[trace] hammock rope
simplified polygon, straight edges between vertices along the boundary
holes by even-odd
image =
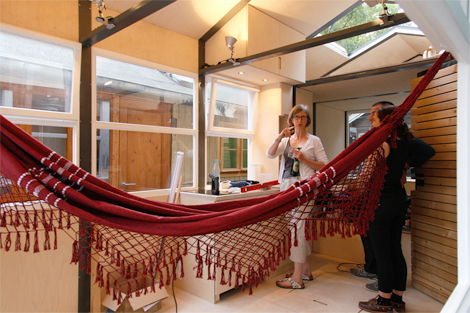
[[[297,224],[300,219],[307,221],[304,235],[307,240],[338,234],[344,237],[365,233],[374,215],[386,171],[386,164],[379,148],[388,137],[396,138],[396,128],[435,75],[449,54],[444,52],[402,104],[377,127],[360,137],[339,155],[310,178],[296,183],[285,191],[259,198],[201,205],[183,205],[154,201],[129,194],[95,177],[43,145],[0,114],[0,249],[19,251],[34,251],[57,249],[57,229],[64,232],[73,239],[72,264],[81,261],[82,268],[91,273],[93,260],[96,276],[96,283],[120,302],[122,291],[128,295],[150,285],[154,291],[156,282],[161,288],[177,278],[177,267],[183,268],[183,263],[188,257],[195,258],[196,278],[217,279],[223,284],[250,290],[279,266],[279,262],[288,256],[292,244],[297,245]],[[215,272],[220,269],[220,278]],[[184,269],[179,275],[184,278]]]

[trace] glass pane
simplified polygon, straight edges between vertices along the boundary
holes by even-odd
[[[247,148],[247,146],[248,140],[246,139],[241,140],[243,141],[243,149],[246,150]]]
[[[237,142],[238,142],[237,138],[225,138],[223,139],[224,143],[224,149],[237,149]]]
[[[96,60],[97,82],[97,120],[102,121],[182,128],[194,129],[193,120],[194,79],[176,74],[98,56]]]
[[[217,90],[214,119],[214,126],[221,127],[248,130],[248,108],[250,101],[251,92],[245,89],[237,88],[220,84],[217,85]]]
[[[32,136],[45,145],[67,159],[71,160],[71,151],[68,155],[67,150],[67,140],[72,140],[72,138],[68,138],[67,132],[67,128],[62,127],[48,126],[41,126],[33,125],[31,129],[32,129]]]
[[[74,50],[69,48],[19,36],[0,32],[0,83],[1,99],[0,106],[62,112],[71,112],[72,83],[74,62]]]
[[[349,133],[349,140],[348,145],[352,144],[355,140],[364,134],[371,129],[371,124],[369,120],[370,114],[368,111],[363,113],[348,113]],[[404,122],[411,128],[411,112],[408,112],[404,117]]]
[[[243,162],[242,167],[246,169],[248,167],[247,154],[247,150],[244,150],[243,153],[243,160],[242,160]]]
[[[180,174],[183,178],[182,187],[193,187],[193,136],[168,134],[124,131],[97,129],[97,177],[125,191],[138,191],[156,189],[166,189],[170,187],[177,152],[180,151],[184,153]]]
[[[225,169],[236,169],[237,167],[237,150],[224,150],[224,153],[222,167]]]

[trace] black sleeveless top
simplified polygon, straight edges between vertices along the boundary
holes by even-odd
[[[407,159],[408,153],[408,144],[403,141],[404,140],[396,139],[397,148],[390,148],[390,153],[386,159],[387,169],[387,174],[385,175],[385,179],[384,186],[382,192],[382,196],[403,194],[403,188],[400,182]],[[390,138],[386,141],[390,144]]]

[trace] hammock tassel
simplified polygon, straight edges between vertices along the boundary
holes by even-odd
[[[8,232],[5,242],[5,251],[9,252],[8,251],[10,250],[11,245],[11,241],[10,232]]]
[[[107,275],[106,284],[106,294],[109,295],[111,294],[110,287],[110,274],[108,271]]]
[[[40,252],[39,247],[38,232],[36,228],[35,234],[34,245],[34,247],[33,252],[36,253]]]
[[[57,250],[58,246],[57,230],[54,226],[54,250]]]
[[[91,274],[91,268],[92,270],[91,266],[92,268],[91,263],[91,254],[88,254],[87,257],[87,274]]]
[[[59,229],[63,229],[62,218],[63,220],[63,214],[62,210],[59,210],[58,226]]]
[[[180,277],[180,278],[184,278],[184,267],[183,260],[182,256],[179,256],[179,260],[178,260],[181,272]]]
[[[24,252],[29,252],[30,246],[30,236],[28,231],[26,231],[26,237],[24,249]],[[1,236],[0,238],[0,250],[1,248]]]
[[[45,240],[43,246],[45,251],[49,250],[51,249],[50,242],[50,238],[49,231],[47,230],[45,230]]]
[[[21,237],[20,232],[17,232],[17,235],[15,243],[15,251],[17,251],[21,250]]]

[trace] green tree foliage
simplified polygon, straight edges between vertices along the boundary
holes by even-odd
[[[379,15],[383,14],[383,6],[379,4],[371,8],[367,4],[363,3],[328,28],[320,33],[324,35],[345,29],[366,23],[379,19]],[[387,29],[377,31],[337,41],[338,44],[345,48],[348,54],[349,54],[375,38],[387,30]],[[404,11],[396,4],[386,4],[389,15],[399,13]]]

